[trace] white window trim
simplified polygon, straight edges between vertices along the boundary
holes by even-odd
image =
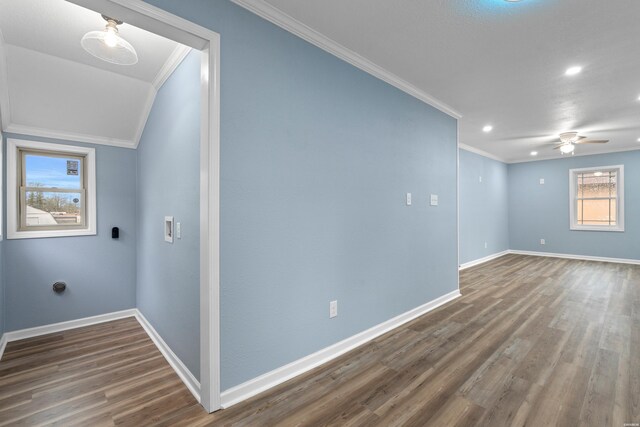
[[[63,237],[96,235],[96,224],[97,220],[95,150],[92,148],[34,141],[13,139],[7,139],[7,239],[16,239]],[[19,149],[30,149],[52,151],[73,154],[78,154],[86,156],[85,168],[87,197],[86,206],[86,221],[87,227],[82,229],[38,230],[19,231],[18,200],[18,181],[17,170]]]
[[[569,195],[570,211],[570,229],[578,231],[597,231],[624,232],[624,165],[612,165],[614,166],[593,167],[573,169],[569,170],[570,191]],[[577,224],[576,193],[577,195],[577,174],[580,173],[594,171],[613,171],[614,169],[618,172],[617,195],[617,218],[615,226],[587,225],[583,225]]]

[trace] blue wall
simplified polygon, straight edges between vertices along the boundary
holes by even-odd
[[[309,354],[449,292],[457,289],[456,169],[456,120],[355,68],[226,0],[216,2],[153,0],[153,4],[221,33],[221,365],[223,390]],[[338,299],[339,317],[328,319],[329,301]],[[430,192],[440,196],[439,207],[427,206]],[[413,192],[414,204],[410,208],[404,205],[405,192]]]
[[[3,251],[4,241],[0,241],[0,339],[5,330],[5,320],[4,322],[5,315],[4,292],[4,258]],[[0,188],[0,198],[4,193],[3,188]],[[4,172],[4,167],[2,167],[2,171]],[[1,223],[0,227],[2,227]]]
[[[509,195],[510,249],[521,250],[633,259],[640,259],[640,192],[637,187],[640,182],[640,151],[625,152],[600,155],[576,156],[555,160],[530,162],[509,165]],[[572,231],[569,227],[569,170],[575,168],[607,166],[625,164],[625,232]],[[545,179],[545,185],[539,185],[540,177]],[[540,238],[546,239],[546,245],[540,245]]]
[[[137,219],[138,244],[137,249],[137,303],[140,310],[177,355],[195,376],[199,378],[199,210],[200,80],[200,52],[192,51],[161,88],[157,95],[138,148]],[[174,220],[181,223],[181,239],[175,239],[173,244],[164,242],[163,225],[165,216],[174,216]]]
[[[9,331],[86,317],[135,307],[135,191],[136,151],[128,149],[94,145],[96,152],[97,204],[97,236],[10,240],[4,240],[3,247],[5,302],[5,330]],[[57,280],[65,281],[69,287],[63,295],[54,294],[50,286]],[[71,142],[6,134],[6,138],[25,139],[87,146]],[[111,229],[114,225],[120,227],[120,240],[111,240]]]
[[[460,238],[459,247],[461,264],[482,258],[509,249],[508,190],[508,173],[507,164],[461,149],[459,158],[460,224]]]

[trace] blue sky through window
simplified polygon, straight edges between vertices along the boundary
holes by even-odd
[[[80,159],[57,157],[51,157],[27,154],[25,159],[26,179],[27,186],[35,186],[35,185],[53,188],[70,189],[78,189],[82,187],[80,179],[82,175]],[[77,162],[78,175],[69,174],[67,168],[67,161]]]

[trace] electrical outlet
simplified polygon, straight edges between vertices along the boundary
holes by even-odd
[[[406,193],[406,205],[409,206],[412,204],[412,194],[410,193]]]
[[[540,243],[541,245],[545,245],[546,243],[545,239],[540,239]]]
[[[484,244],[484,248],[487,249],[488,248],[488,244],[486,241]]]
[[[338,304],[337,300],[333,300],[335,301],[330,301],[330,314],[329,312],[330,318],[333,318],[337,316],[338,314]]]
[[[539,185],[543,185],[545,184],[545,180],[544,178],[540,178],[539,183],[541,184]]]
[[[431,194],[430,197],[430,205],[433,206],[438,206],[438,195]]]
[[[479,176],[479,183],[482,183],[482,176]]]

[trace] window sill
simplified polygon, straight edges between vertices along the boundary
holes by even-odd
[[[47,238],[64,237],[73,237],[97,235],[96,230],[90,229],[85,229],[81,230],[54,230],[32,231],[13,231],[7,233],[7,240],[18,239]]]
[[[569,230],[576,231],[589,231],[610,232],[624,232],[624,227],[617,227],[595,226],[586,226],[572,225]]]

